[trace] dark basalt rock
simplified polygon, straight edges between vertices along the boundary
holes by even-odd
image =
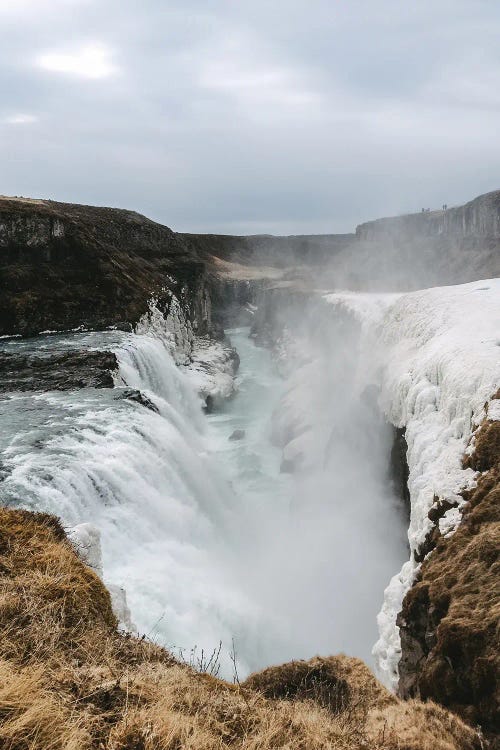
[[[406,429],[393,427],[393,439],[390,457],[390,474],[396,494],[402,501],[405,513],[406,520],[409,521],[411,508],[410,495],[408,487],[409,469],[407,461],[407,452],[408,448],[406,438]]]
[[[238,441],[244,438],[246,433],[244,429],[235,429],[231,435],[229,436],[229,440],[232,441]]]
[[[458,507],[458,503],[435,497],[434,504],[428,512],[428,517],[434,525],[432,529],[427,534],[424,541],[414,553],[414,558],[416,562],[421,563],[429,553],[433,551],[437,544],[441,536],[439,529],[439,521],[446,513],[450,509]]]
[[[137,403],[154,412],[159,413],[158,407],[143,393],[137,389],[126,389],[117,396],[117,400],[128,400]]]
[[[118,366],[116,355],[108,351],[70,351],[64,353],[42,356],[0,352],[0,392],[23,391],[33,391],[68,390],[87,387],[102,388],[114,388],[112,373]]]
[[[26,336],[45,330],[70,330],[82,325],[89,329],[101,330],[109,327],[130,328],[146,311],[152,294],[168,300],[175,293],[197,333],[210,333],[212,324],[209,285],[209,261],[174,231],[132,211],[25,199],[0,198],[0,335],[20,334]]]
[[[260,279],[221,278],[213,258],[244,264],[289,269],[284,282],[298,288],[304,281],[309,289],[313,283],[355,289],[386,288],[388,266],[396,289],[406,289],[496,276],[500,271],[500,191],[480,197],[460,209],[449,210],[443,216],[401,217],[359,226],[356,234],[280,237],[265,235],[250,237],[180,234],[132,211],[31,199],[0,197],[0,335],[11,334],[31,335],[44,330],[71,330],[81,325],[96,330],[136,323],[146,311],[152,295],[169,298],[174,292],[196,333],[222,336],[226,310],[234,323],[235,311],[255,301],[256,293],[268,286]],[[399,239],[387,256],[386,235],[395,235]],[[466,237],[456,236],[458,226],[465,226]],[[399,240],[402,226],[404,230],[404,253]],[[413,272],[409,280],[408,261],[411,257]]]

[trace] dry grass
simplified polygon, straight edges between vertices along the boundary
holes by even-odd
[[[402,703],[380,686],[362,662],[342,656],[291,663],[251,676],[242,686],[234,686],[178,663],[168,652],[144,640],[118,634],[108,594],[98,577],[77,558],[57,521],[49,516],[0,508],[0,747],[9,750],[222,750],[232,748],[240,750],[330,750],[474,750],[480,747],[476,734],[455,717],[432,704]]]
[[[0,746],[6,750],[26,750],[39,747],[45,750],[78,750],[89,745],[89,736],[80,719],[59,701],[55,695],[44,687],[43,680],[44,667],[40,665],[34,668],[16,669],[4,660],[0,665]]]

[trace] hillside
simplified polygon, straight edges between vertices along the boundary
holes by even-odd
[[[171,654],[144,639],[118,633],[108,593],[97,576],[78,559],[56,519],[45,515],[2,509],[0,515],[0,743],[5,750],[138,750],[213,749],[268,750],[287,747],[291,750],[401,750],[480,750],[481,743],[474,731],[448,712],[431,703],[401,702],[379,685],[360,661],[341,657],[300,662],[264,671],[241,684],[230,684],[176,661]],[[19,591],[23,592],[23,608],[19,608]]]

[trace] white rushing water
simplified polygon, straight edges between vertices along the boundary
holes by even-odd
[[[94,523],[101,532],[105,581],[125,587],[133,619],[139,631],[175,649],[210,653],[222,641],[222,673],[231,676],[229,652],[234,638],[240,676],[255,668],[286,659],[343,651],[368,659],[376,634],[376,616],[386,583],[404,556],[400,523],[395,516],[388,484],[365,460],[371,446],[362,446],[364,466],[355,471],[349,439],[335,461],[324,464],[321,473],[297,478],[280,472],[281,451],[270,444],[271,415],[283,394],[284,384],[274,369],[270,353],[253,345],[245,328],[229,332],[241,358],[237,396],[208,418],[203,414],[200,399],[161,337],[146,331],[138,335],[110,333],[47,337],[10,346],[33,346],[39,352],[82,346],[114,349],[118,354],[122,382],[147,394],[160,413],[120,397],[124,389],[26,394],[11,394],[0,402],[3,429],[0,467],[2,502],[55,513],[69,526],[84,522]],[[241,440],[228,440],[234,430],[246,431]]]

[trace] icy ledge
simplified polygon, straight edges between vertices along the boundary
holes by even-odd
[[[171,355],[175,363],[183,370],[191,384],[206,403],[209,397],[213,404],[218,403],[231,396],[235,390],[235,376],[239,363],[238,355],[227,341],[219,341],[206,336],[198,336],[194,334],[192,327],[176,297],[172,295],[168,311],[164,313],[158,307],[157,300],[153,298],[150,303],[149,310],[141,319],[134,330],[136,334],[149,336],[159,341]]]
[[[93,570],[103,580],[101,537],[99,529],[91,523],[81,523],[67,530],[67,536],[81,560]],[[112,607],[121,629],[128,632],[136,633],[137,629],[131,618],[131,614],[127,602],[125,588],[112,584],[105,584],[110,594]]]
[[[445,535],[453,534],[460,522],[463,499],[460,493],[473,486],[476,475],[472,470],[461,468],[464,454],[473,450],[474,431],[486,415],[487,406],[500,386],[500,279],[491,279],[462,285],[429,289],[402,295],[363,295],[338,293],[324,296],[327,302],[350,310],[377,341],[377,362],[381,369],[381,406],[390,421],[397,427],[405,427],[408,447],[409,487],[411,502],[411,517],[408,535],[411,552],[410,559],[388,585],[378,623],[380,637],[373,650],[379,679],[393,690],[397,689],[401,645],[396,620],[405,595],[411,586],[419,567],[414,556],[433,526],[427,515],[436,499],[447,500],[455,505],[440,521],[440,532]],[[493,404],[488,411],[488,419],[500,418],[500,410]]]

